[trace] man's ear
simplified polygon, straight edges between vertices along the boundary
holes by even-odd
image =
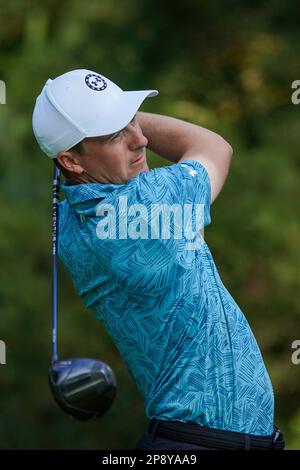
[[[73,152],[66,151],[62,151],[57,155],[57,159],[61,166],[65,168],[68,172],[72,173],[81,174],[84,172],[84,168],[80,165],[80,163],[78,159],[74,154]]]

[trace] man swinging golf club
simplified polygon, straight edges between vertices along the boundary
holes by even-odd
[[[226,179],[232,158],[232,148],[222,137],[205,128],[163,115],[138,112],[145,98],[157,95],[157,90],[125,91],[103,75],[89,70],[80,69],[68,72],[46,83],[36,101],[33,116],[33,130],[40,147],[62,172],[66,180],[61,186],[66,198],[59,205],[59,255],[70,273],[76,290],[85,304],[104,325],[112,338],[145,401],[145,412],[150,421],[147,432],[136,445],[136,449],[281,449],[285,446],[282,435],[274,423],[274,397],[271,383],[258,346],[248,323],[240,308],[222,283],[209,249],[203,238],[203,228],[211,223],[210,207],[220,192]],[[171,162],[170,166],[149,170],[146,155],[147,147]]]

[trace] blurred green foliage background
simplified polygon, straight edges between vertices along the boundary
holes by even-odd
[[[205,235],[224,283],[243,310],[256,336],[273,383],[276,399],[276,422],[284,431],[288,449],[300,449],[300,367],[291,363],[292,341],[300,338],[300,251],[299,208],[300,186],[299,123],[300,107],[291,103],[291,83],[300,77],[300,9],[297,1],[184,0],[45,0],[0,0],[0,79],[6,83],[6,105],[0,105],[0,195],[1,215],[0,246],[1,263],[0,280],[0,337],[7,345],[7,365],[0,365],[0,449],[132,449],[147,425],[142,400],[114,345],[102,326],[82,304],[64,267],[60,264],[60,322],[59,343],[62,356],[100,358],[112,366],[117,375],[118,393],[116,401],[109,413],[97,422],[87,424],[69,420],[54,403],[48,387],[47,376],[50,354],[51,308],[51,198],[52,164],[38,148],[32,133],[31,116],[35,100],[46,80],[76,68],[92,69],[114,80],[124,89],[158,88],[160,96],[143,104],[142,110],[166,114],[200,124],[223,135],[234,147],[233,163],[223,191],[211,209],[212,223]],[[160,166],[168,162],[150,153],[150,166]]]

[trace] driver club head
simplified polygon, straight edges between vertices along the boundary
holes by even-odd
[[[98,360],[86,358],[73,358],[54,362],[51,367],[48,374],[50,387],[55,400],[62,410],[72,417],[82,421],[88,421],[103,416],[113,403],[116,393],[116,378],[111,368],[103,362]]]

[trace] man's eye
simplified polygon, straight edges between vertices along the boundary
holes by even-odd
[[[123,129],[114,135],[111,139],[112,141],[117,140],[120,136],[121,138],[122,134],[126,131],[126,128]],[[136,114],[130,122],[132,124],[134,124],[136,120]]]
[[[113,136],[112,140],[116,140],[119,136],[120,138],[120,136],[122,133],[122,131],[121,131],[116,134],[114,135],[116,136]]]

